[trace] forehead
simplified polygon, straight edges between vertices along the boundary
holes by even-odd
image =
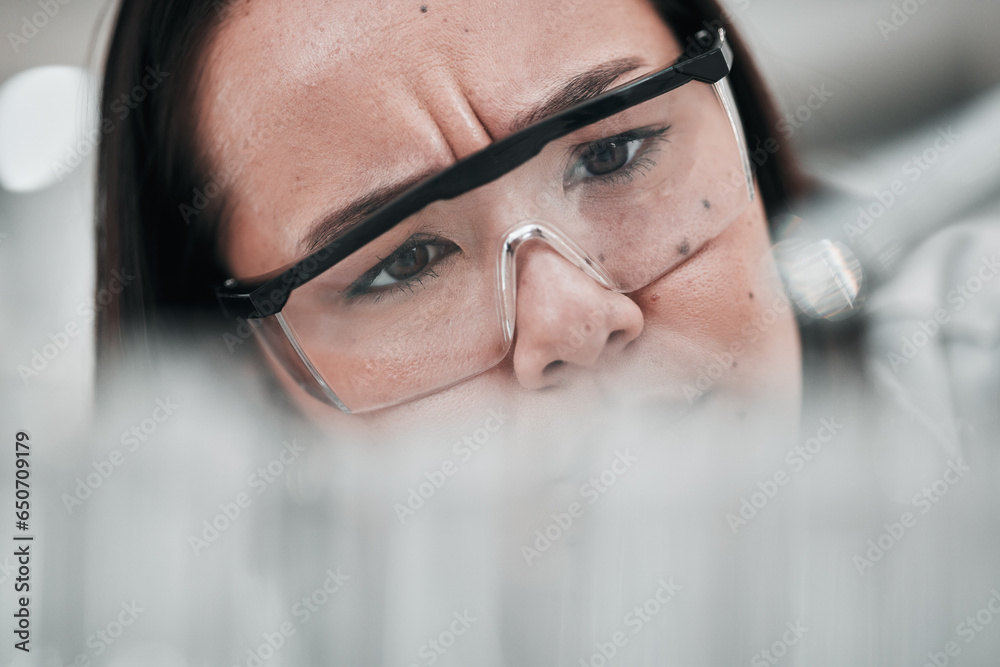
[[[443,167],[505,135],[511,122],[578,73],[612,60],[640,57],[647,65],[625,78],[668,64],[681,51],[647,0],[416,0],[346,0],[286,3],[274,0],[226,4],[225,20],[207,48],[198,100],[199,138],[215,174],[222,174],[229,192],[231,228],[221,241],[235,273],[251,275],[267,272],[296,258],[296,232],[325,210],[378,186]]]

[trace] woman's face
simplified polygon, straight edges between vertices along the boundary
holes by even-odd
[[[366,193],[445,167],[509,134],[516,121],[583,73],[613,72],[598,84],[605,89],[663,67],[681,55],[681,46],[646,0],[584,0],[503,2],[478,0],[376,3],[354,0],[331,3],[286,3],[269,0],[226,5],[224,23],[209,45],[199,99],[199,135],[218,180],[225,182],[231,218],[219,241],[232,276],[244,279],[269,272],[302,257],[300,242],[315,218]],[[381,425],[414,419],[445,420],[486,407],[502,407],[510,413],[543,415],[613,396],[649,400],[680,409],[707,398],[735,399],[736,406],[766,395],[797,411],[801,356],[793,316],[775,281],[765,217],[758,198],[714,239],[684,251],[683,261],[648,286],[626,295],[606,290],[543,243],[523,248],[517,258],[516,330],[513,345],[501,364],[456,386],[396,407],[350,418],[308,396],[277,370],[296,402],[319,419],[359,419]],[[449,340],[441,343],[442,364],[450,353]],[[340,374],[357,373],[357,367],[343,367]]]

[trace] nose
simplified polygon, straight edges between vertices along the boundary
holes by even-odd
[[[604,288],[545,243],[534,242],[519,250],[517,273],[516,330],[513,358],[514,371],[520,384],[527,389],[541,389],[559,385],[567,376],[567,367],[594,368],[613,360],[643,331],[644,319],[639,306],[627,296]]]

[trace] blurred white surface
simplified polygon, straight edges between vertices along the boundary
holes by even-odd
[[[93,337],[86,317],[93,310],[92,161],[60,182],[33,194],[0,191],[0,421],[9,431],[30,424],[39,472],[44,564],[38,571],[45,650],[24,664],[68,664],[81,653],[97,664],[242,664],[287,619],[300,635],[266,664],[424,664],[420,649],[467,609],[479,620],[441,664],[580,664],[607,642],[632,607],[653,595],[662,576],[684,587],[619,659],[622,664],[746,664],[780,637],[786,621],[810,628],[783,664],[921,664],[952,640],[960,642],[963,664],[989,665],[1000,652],[1000,622],[994,620],[966,644],[957,627],[984,607],[1000,581],[996,450],[962,451],[973,472],[863,575],[853,561],[914,506],[912,496],[939,478],[953,455],[927,423],[948,422],[957,438],[964,425],[919,409],[892,392],[876,398],[846,393],[839,398],[869,405],[876,428],[860,419],[747,527],[734,535],[725,516],[785,464],[781,447],[737,450],[670,441],[670,430],[650,433],[628,415],[593,426],[590,445],[569,458],[576,466],[530,468],[498,439],[408,525],[402,527],[392,506],[449,452],[451,441],[419,449],[400,442],[375,452],[344,441],[334,451],[314,444],[207,553],[195,555],[188,539],[223,510],[294,433],[226,396],[219,377],[176,361],[174,375],[122,398],[134,401],[93,432],[89,415]],[[1000,2],[928,0],[893,31],[879,27],[902,2],[735,0],[729,5],[757,53],[784,112],[797,119],[790,136],[812,171],[853,197],[808,223],[834,238],[899,177],[910,159],[933,145],[939,129],[953,125],[962,135],[854,247],[871,275],[888,279],[927,235],[994,201],[1000,188],[997,92],[1000,75]],[[0,47],[0,83],[29,68],[59,64],[98,71],[104,1],[71,0],[24,44]],[[524,563],[521,549],[591,474],[599,474],[620,446],[633,446],[644,464],[587,516],[588,526],[547,553],[544,576]],[[121,442],[121,434],[149,417],[157,399],[173,397],[181,410],[138,447],[77,514],[62,500]],[[964,355],[981,388],[962,403],[988,413],[996,379],[977,349],[952,340],[949,352],[926,350],[921,366]],[[291,611],[302,596],[312,594],[338,566],[353,578],[306,624]],[[121,641],[101,656],[88,641],[134,599],[145,610]],[[1,32],[19,32],[38,10],[36,1],[11,0],[0,4]],[[884,357],[912,328],[905,322],[886,327],[874,340]],[[836,401],[830,414],[807,415],[803,422],[844,414]],[[41,353],[37,376],[22,371]]]
[[[87,136],[87,131],[97,126],[96,112],[90,103],[95,99],[92,82],[87,72],[79,68],[63,66],[45,66],[21,72],[0,85],[0,187],[15,193],[39,190],[53,185],[74,166],[67,158]]]
[[[36,471],[51,491],[39,499],[44,531],[36,656],[14,665],[69,665],[81,655],[94,664],[244,665],[581,665],[753,665],[766,649],[789,665],[919,665],[954,640],[966,665],[989,665],[1000,652],[1000,625],[985,622],[973,633],[965,619],[987,606],[999,581],[1000,490],[993,482],[1000,452],[974,440],[942,442],[892,391],[872,394],[857,384],[821,380],[803,416],[800,434],[778,439],[731,418],[670,423],[652,411],[595,411],[550,423],[544,439],[504,422],[473,453],[460,445],[481,426],[487,413],[472,415],[452,435],[367,443],[333,435],[317,437],[269,412],[254,383],[188,357],[168,360],[156,382],[123,392],[117,409],[61,472],[47,465]],[[170,412],[133,449],[124,435],[155,413],[158,404]],[[142,611],[111,643],[97,634],[119,619],[123,606]],[[599,660],[619,631],[614,660]],[[790,622],[801,634],[779,646]],[[123,460],[102,476],[115,449]]]

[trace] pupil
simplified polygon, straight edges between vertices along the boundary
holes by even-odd
[[[590,147],[584,159],[587,170],[593,175],[603,175],[621,168],[628,160],[628,148],[627,143],[607,142],[595,142]]]
[[[389,276],[395,280],[403,280],[417,274],[425,268],[429,260],[429,254],[426,245],[421,245],[410,249],[401,255],[386,269]]]

